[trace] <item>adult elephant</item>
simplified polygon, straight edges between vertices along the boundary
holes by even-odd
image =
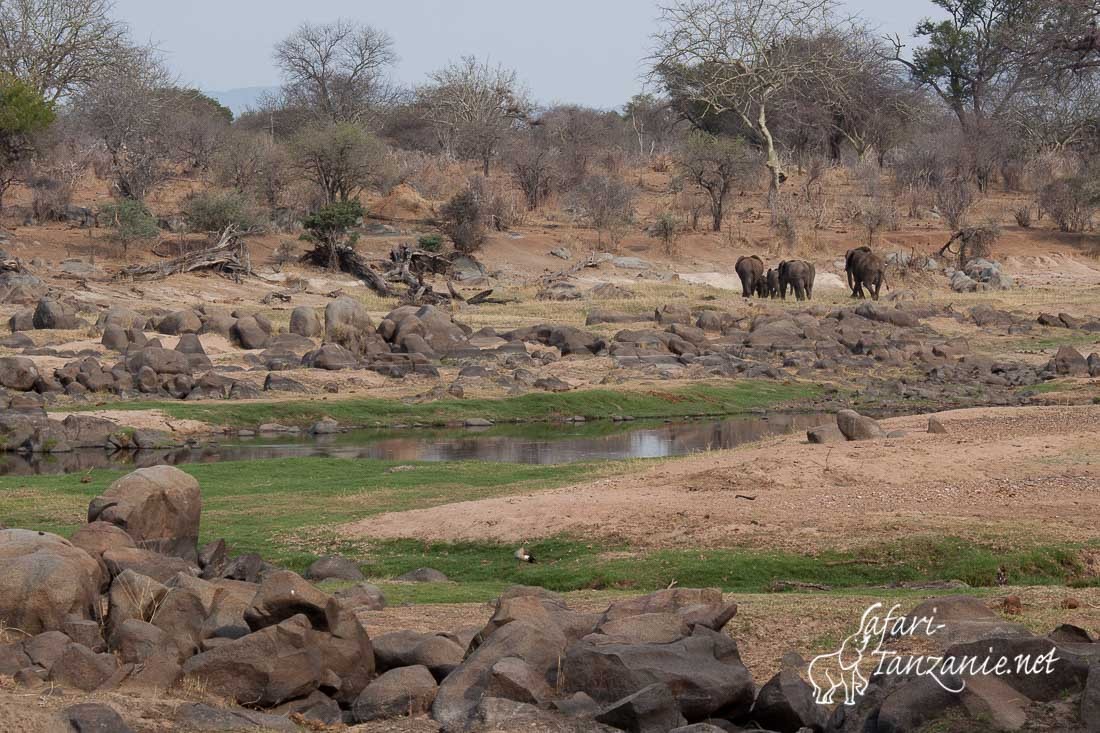
[[[758,292],[760,282],[764,276],[764,264],[758,255],[740,257],[735,264],[735,271],[739,276],[742,286],[744,298],[749,298]]]
[[[789,286],[799,301],[812,299],[813,286],[816,278],[816,268],[812,263],[800,260],[782,261],[777,269],[779,284],[779,294],[784,300]]]
[[[872,253],[871,247],[865,246],[855,247],[846,251],[845,264],[846,273],[849,287],[852,291],[851,297],[857,297],[856,287],[854,277],[854,270],[856,263],[862,260],[862,258]]]
[[[853,296],[861,299],[865,298],[864,287],[870,293],[873,300],[878,301],[881,288],[885,282],[886,261],[882,256],[869,250],[863,251],[853,250],[854,254],[848,259],[848,276],[853,289]]]

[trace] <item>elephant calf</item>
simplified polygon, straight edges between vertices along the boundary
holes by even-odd
[[[812,299],[813,287],[816,276],[816,268],[812,263],[800,260],[782,261],[778,266],[779,296],[785,300],[788,286],[790,287],[799,301]]]

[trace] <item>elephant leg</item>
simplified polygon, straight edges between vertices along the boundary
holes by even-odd
[[[795,292],[797,300],[801,302],[805,300],[805,290],[803,282],[799,280],[795,282]]]
[[[740,275],[740,279],[742,284],[743,294],[743,298],[749,298],[750,296],[751,281],[747,275]]]

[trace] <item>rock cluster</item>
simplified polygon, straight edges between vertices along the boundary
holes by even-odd
[[[965,678],[964,691],[951,694],[925,676],[873,676],[854,706],[823,706],[800,657],[759,687],[743,663],[736,642],[723,630],[738,610],[716,589],[675,588],[613,602],[601,613],[578,611],[545,589],[517,586],[500,595],[483,627],[434,633],[398,631],[371,637],[361,615],[385,605],[378,590],[364,583],[331,596],[295,573],[269,565],[256,555],[228,556],[224,541],[196,547],[201,497],[195,480],[174,468],[160,467],[124,476],[89,505],[89,522],[68,541],[54,535],[22,529],[0,530],[0,620],[26,633],[0,646],[0,673],[31,689],[51,685],[51,694],[124,689],[161,696],[182,685],[243,707],[212,707],[196,701],[172,706],[173,725],[186,730],[297,729],[429,715],[445,730],[508,729],[599,731],[661,731],[760,730],[795,732],[914,731],[940,720],[1021,721],[1050,712],[1037,706],[1059,700],[1066,722],[1091,721],[1100,703],[1100,645],[1079,629],[1062,627],[1048,638],[1034,636],[1018,624],[1006,623],[973,598],[953,597],[929,600],[911,613],[945,623],[942,639],[948,654],[1057,655],[1049,674]],[[126,731],[125,713],[99,703],[84,703],[64,709],[62,716],[75,729]],[[359,569],[345,560],[328,556],[312,564],[309,576],[360,579]]]

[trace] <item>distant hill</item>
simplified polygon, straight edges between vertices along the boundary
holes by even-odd
[[[260,97],[266,93],[276,91],[278,87],[270,86],[256,86],[219,91],[206,91],[205,93],[231,109],[235,117],[250,108],[255,108]]]

